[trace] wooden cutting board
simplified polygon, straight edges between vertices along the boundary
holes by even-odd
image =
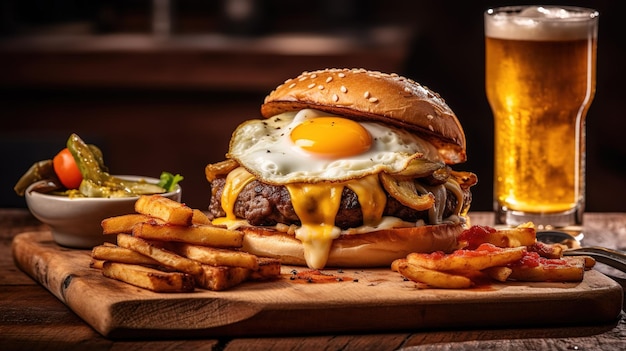
[[[216,292],[197,289],[192,293],[155,293],[103,277],[100,271],[89,267],[91,251],[67,249],[55,244],[49,232],[28,232],[16,235],[12,247],[15,264],[46,288],[103,336],[113,338],[163,338],[167,337],[291,335],[318,333],[351,332],[410,331],[435,328],[459,328],[500,327],[589,325],[615,321],[621,313],[623,292],[620,285],[597,271],[588,271],[581,283],[520,283],[494,284],[466,290],[417,289],[415,284],[388,269],[330,269],[323,272],[343,279],[329,283],[307,283],[301,280],[292,280],[292,270],[306,270],[302,267],[283,267],[281,279],[268,282],[248,282],[226,291]]]

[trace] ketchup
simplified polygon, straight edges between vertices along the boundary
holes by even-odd
[[[464,230],[458,237],[458,241],[467,243],[467,249],[472,249],[476,248],[483,243],[487,241],[487,237],[492,233],[497,232],[495,228],[488,226],[484,226],[474,225],[469,228]]]

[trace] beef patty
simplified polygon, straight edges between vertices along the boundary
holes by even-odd
[[[255,180],[245,186],[240,193],[235,203],[234,213],[237,217],[246,219],[253,226],[272,226],[279,223],[301,225],[300,221],[293,208],[288,190],[283,186],[271,185]],[[343,190],[340,207],[335,220],[335,225],[342,229],[358,227],[363,224],[363,217],[357,195],[351,190],[346,187]],[[383,215],[396,217],[409,222],[415,222],[422,219],[428,224],[428,211],[418,211],[405,206],[387,193],[387,200]],[[211,197],[209,207],[209,216],[214,218],[226,216],[221,204],[221,198],[226,178],[217,178],[211,182]],[[457,205],[457,199],[451,192],[447,191],[445,211],[442,218],[452,215]]]

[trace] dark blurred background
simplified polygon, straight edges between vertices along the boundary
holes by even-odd
[[[480,181],[474,189],[473,210],[492,210],[492,118],[484,92],[483,11],[492,6],[509,4],[513,2],[473,1],[326,0],[322,1],[250,0],[205,1],[201,0],[3,0],[0,9],[0,207],[24,207],[25,201],[13,193],[12,186],[33,162],[54,157],[72,132],[103,149],[106,163],[114,174],[137,174],[157,177],[164,170],[184,175],[182,200],[194,208],[207,209],[209,192],[203,167],[224,158],[232,130],[244,120],[260,117],[259,108],[266,94],[286,79],[305,71],[332,67],[357,67],[403,74],[439,92],[457,114],[466,131],[469,160],[455,169],[475,171]],[[587,211],[626,211],[626,117],[621,107],[625,91],[626,42],[618,25],[625,6],[621,1],[565,1],[561,4],[594,7],[600,11],[597,81],[597,93],[587,119]]]

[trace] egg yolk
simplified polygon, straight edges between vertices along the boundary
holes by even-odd
[[[372,138],[368,131],[359,123],[348,119],[333,117],[320,117],[307,120],[295,127],[290,136],[295,145],[308,152],[322,157],[337,158],[346,157],[360,154],[368,150],[371,146],[372,142]]]

